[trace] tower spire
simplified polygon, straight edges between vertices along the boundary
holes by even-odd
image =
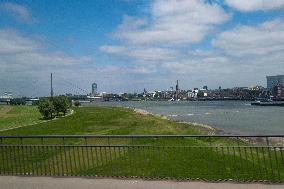
[[[51,85],[50,96],[53,97],[53,92],[54,94],[53,89],[53,74],[51,72],[51,78],[50,82],[51,80]]]

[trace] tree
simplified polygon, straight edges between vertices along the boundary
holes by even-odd
[[[70,106],[70,102],[68,98],[69,97],[63,96],[56,96],[58,97],[53,97],[52,101],[55,109],[55,111],[57,114],[58,115],[61,111],[64,115],[66,114],[68,109]]]
[[[51,119],[53,118],[53,114],[55,111],[54,105],[53,104],[50,98],[40,98],[38,105],[39,112],[40,112],[45,119]]]
[[[200,98],[204,97],[204,92],[200,91],[197,93],[197,97]]]

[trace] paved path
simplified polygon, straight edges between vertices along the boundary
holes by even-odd
[[[283,189],[284,185],[255,184],[244,184],[224,183],[220,183],[192,182],[186,182],[164,181],[154,181],[132,180],[109,179],[79,178],[63,178],[41,177],[26,177],[4,176],[0,176],[0,188],[3,189],[92,189],[90,188],[99,189]]]

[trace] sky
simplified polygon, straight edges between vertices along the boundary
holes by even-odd
[[[10,91],[19,96],[41,96],[49,94],[50,86],[50,73],[54,74],[54,94],[63,94],[67,93],[82,94],[91,92],[91,84],[96,81],[99,92],[142,92],[145,87],[149,91],[170,89],[178,79],[181,89],[190,89],[207,85],[211,90],[216,88],[248,87],[258,85],[266,86],[266,76],[284,74],[284,0],[112,0],[18,0],[12,1],[0,0],[0,95],[6,91]]]

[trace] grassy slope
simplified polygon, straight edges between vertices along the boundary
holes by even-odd
[[[151,149],[144,149],[143,153],[135,148],[121,149],[123,148],[88,148],[80,150],[76,158],[82,158],[78,161],[82,163],[89,162],[87,172],[92,175],[104,175],[129,176],[136,175],[156,177],[191,178],[224,179],[241,179],[246,180],[273,179],[277,177],[276,173],[271,171],[270,167],[282,166],[281,174],[284,175],[283,164],[274,164],[276,158],[281,159],[280,153],[272,151],[272,157],[269,156],[268,149],[264,148],[262,152],[258,151],[254,148],[245,150],[236,148],[224,149],[223,153],[220,149],[201,148],[192,146],[209,146],[208,140],[204,139],[190,139],[186,138],[182,139],[153,140],[149,139],[137,140],[134,144],[143,144],[150,145],[160,143],[168,145],[176,144],[182,146],[191,146],[191,147],[171,149],[171,148],[158,147]],[[129,109],[104,107],[86,107],[74,109],[76,113],[68,117],[17,129],[1,132],[0,135],[32,135],[55,134],[196,134],[207,133],[201,128],[185,124],[178,123],[150,115],[140,115]],[[34,149],[33,156],[29,158],[28,168],[37,162],[47,165],[54,159],[53,153],[60,157],[67,153],[77,153],[76,148],[65,148],[62,152],[55,148],[45,149],[45,153]],[[65,174],[85,174],[80,167],[70,172],[73,164],[66,165],[66,170],[57,169],[61,167],[63,163],[59,161],[55,166],[55,172],[65,172]],[[219,146],[222,145],[234,144],[236,142],[229,139],[216,139],[213,143]],[[103,151],[102,155],[99,155],[96,163],[90,162],[87,154],[95,154],[91,150],[100,152]],[[76,140],[70,140],[64,142],[73,143],[80,143],[84,144],[84,141]],[[14,169],[21,168],[21,163],[15,160]],[[113,167],[121,167],[124,172],[114,172]],[[132,141],[114,141],[113,144],[123,143],[127,144]],[[88,142],[95,144],[103,143],[103,141],[92,140]],[[253,170],[255,174],[251,177],[243,173],[248,173]],[[260,159],[256,159],[258,153],[260,153]],[[123,151],[123,155],[119,154],[118,150]],[[7,154],[11,154],[14,150],[7,152]],[[133,169],[134,162],[137,169]],[[142,159],[134,161],[137,157]],[[39,141],[33,141],[33,143],[39,143]],[[14,141],[5,141],[9,143]],[[48,141],[52,143],[57,141]],[[67,158],[68,162],[72,160]]]
[[[38,122],[41,116],[36,107],[26,106],[12,106],[0,105],[0,130],[2,130],[17,127],[25,125],[32,124]]]
[[[86,107],[82,108],[75,108],[75,114],[67,117],[47,122],[41,123],[27,127],[19,128],[12,130],[1,132],[1,135],[26,135],[61,134],[199,134],[205,132],[202,128],[191,126],[187,124],[181,124],[174,121],[170,121],[165,119],[158,118],[157,116],[147,115],[140,115],[129,109],[105,107]]]

